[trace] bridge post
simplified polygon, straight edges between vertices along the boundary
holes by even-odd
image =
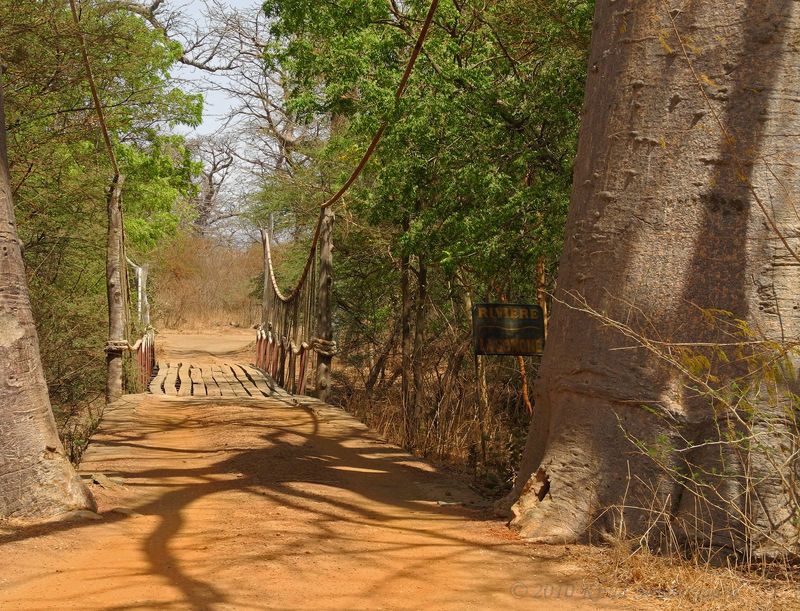
[[[316,395],[322,401],[327,401],[330,390],[330,371],[333,353],[330,348],[333,337],[331,310],[332,273],[333,227],[335,217],[333,212],[327,207],[323,212],[323,218],[321,224],[319,242],[319,264],[317,314],[317,338],[323,341],[325,347],[321,350],[317,348]]]
[[[109,322],[108,342],[105,347],[107,371],[106,390],[106,401],[110,402],[122,396],[123,352],[127,348],[126,331],[126,297],[128,288],[125,284],[122,266],[124,262],[122,249],[123,239],[122,215],[120,202],[122,185],[124,180],[123,175],[117,174],[109,189],[107,200],[108,225],[106,263],[106,276]]]
[[[269,219],[269,230],[260,229],[263,249],[263,279],[262,302],[262,323],[265,330],[269,330],[270,316],[269,306],[271,297],[270,274],[270,263],[268,253],[268,245],[272,235],[272,228],[273,226],[272,215],[270,212]]]
[[[149,268],[149,263],[143,263],[141,267],[140,277],[141,279],[141,296],[140,294],[141,304],[140,319],[142,324],[146,329],[150,324],[150,307],[147,292],[147,288]]]

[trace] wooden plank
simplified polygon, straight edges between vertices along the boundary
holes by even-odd
[[[190,363],[184,363],[179,367],[178,378],[177,378],[180,382],[180,387],[178,390],[178,396],[192,396],[192,383],[190,375]]]
[[[237,396],[235,391],[231,384],[230,379],[228,379],[223,370],[222,366],[214,365],[212,368],[213,377],[219,387],[221,396],[226,397]]]
[[[241,367],[241,365],[235,364],[230,364],[229,366],[233,375],[239,382],[244,391],[250,396],[254,396],[260,398],[264,395],[259,390],[249,378]]]
[[[153,394],[164,394],[163,385],[167,374],[168,364],[164,362],[160,362],[157,364],[158,368],[158,372],[149,385],[149,391]]]
[[[211,366],[207,365],[201,368],[201,376],[206,387],[207,396],[221,396],[221,392],[218,385],[213,376]]]
[[[169,367],[164,384],[164,394],[171,396],[176,396],[177,394],[176,384],[180,363],[174,363],[170,362]]]
[[[154,394],[165,394],[171,396],[197,396],[254,397],[271,396],[274,392],[272,385],[274,384],[261,370],[246,364],[205,365],[201,366],[188,363],[176,363],[158,362],[158,372],[149,385],[150,392]],[[180,388],[176,387],[180,381]]]
[[[255,368],[248,365],[239,365],[250,378],[258,390],[265,396],[270,396],[272,392],[266,377],[262,372]]]
[[[207,394],[206,385],[203,380],[201,369],[195,365],[191,365],[190,375],[192,382],[192,394],[195,396],[206,396]]]
[[[228,382],[231,386],[231,388],[236,396],[245,397],[250,397],[249,393],[244,388],[232,370],[230,365],[224,364],[221,368],[223,374]]]
[[[265,396],[269,396],[270,392],[268,387],[260,374],[255,375],[248,370],[250,369],[247,365],[241,364],[236,364],[235,369],[237,376],[243,377],[247,380],[246,387],[254,397],[261,398]]]

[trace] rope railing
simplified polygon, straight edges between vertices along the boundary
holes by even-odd
[[[324,209],[311,248],[299,281],[288,296],[283,294],[276,281],[272,255],[274,232],[271,220],[269,230],[261,230],[264,253],[264,282],[262,322],[257,334],[256,345],[256,366],[262,368],[280,385],[292,394],[305,394],[308,383],[309,354],[314,352],[316,360],[315,395],[321,398],[328,394],[330,362],[336,349],[330,324],[330,299],[332,236],[333,213]]]

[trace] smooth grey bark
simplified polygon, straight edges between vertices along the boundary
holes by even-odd
[[[746,322],[757,338],[784,343],[800,338],[800,265],[789,249],[800,250],[800,179],[796,167],[800,118],[800,3],[790,0],[721,0],[689,3],[670,0],[601,0],[597,1],[584,109],[566,235],[546,348],[535,389],[536,406],[520,473],[508,502],[518,497],[511,526],[529,538],[550,542],[585,540],[596,530],[603,534],[623,532],[640,536],[660,512],[685,540],[704,540],[712,546],[740,548],[743,525],[700,502],[624,437],[623,430],[654,447],[663,442],[677,449],[672,466],[695,464],[713,474],[729,456],[720,446],[692,447],[716,435],[715,411],[707,397],[694,396],[683,379],[650,352],[581,309],[582,300],[595,311],[645,337],[666,342],[720,342],[721,334],[700,309],[725,311]],[[721,495],[738,505],[756,530],[750,545],[756,554],[797,547],[796,499],[777,480],[774,468],[752,456],[749,476],[764,477],[750,500],[737,496],[747,474],[742,470],[717,481]],[[753,432],[790,424],[785,418],[797,405],[754,399]],[[722,385],[743,373],[743,366],[721,362],[710,348],[705,353]],[[797,482],[797,457],[782,466],[784,476]]]
[[[6,149],[6,137],[2,87],[0,82],[0,518],[36,518],[47,517],[75,509],[95,508],[94,502],[67,459],[57,434],[40,358],[38,339],[30,306],[27,282],[15,221]]]

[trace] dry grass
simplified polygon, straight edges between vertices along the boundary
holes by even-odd
[[[787,566],[752,567],[747,572],[739,569],[715,567],[690,558],[655,555],[631,541],[617,541],[608,546],[589,546],[572,549],[577,561],[582,566],[586,574],[585,586],[595,599],[614,598],[631,602],[656,602],[660,609],[748,609],[793,610],[800,608],[800,593],[797,569]]]
[[[329,400],[356,416],[387,441],[406,447],[416,455],[434,462],[438,465],[469,475],[475,487],[488,497],[498,497],[509,490],[521,455],[530,419],[519,392],[519,374],[514,368],[516,361],[498,359],[488,367],[489,410],[481,422],[478,391],[472,362],[466,359],[461,371],[448,379],[429,368],[426,380],[422,422],[413,439],[406,439],[399,378],[393,374],[399,366],[399,356],[388,361],[386,378],[369,394],[364,388],[365,370],[338,362],[334,374],[333,396]],[[429,355],[437,349],[430,346]]]
[[[261,314],[260,297],[252,295],[262,272],[262,255],[260,246],[254,245],[245,250],[224,246],[211,240],[190,236],[183,236],[158,253],[158,261],[152,273],[153,307],[152,319],[158,328],[184,329],[206,329],[223,326],[233,326],[249,327],[260,322]]]

